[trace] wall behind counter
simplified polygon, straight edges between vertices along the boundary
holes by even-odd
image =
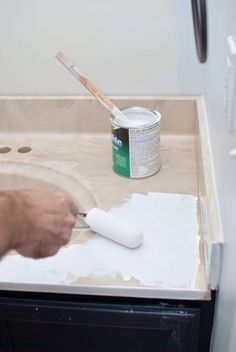
[[[187,0],[80,0],[9,0],[0,2],[0,95],[53,95],[88,94],[83,87],[74,80],[60,65],[54,58],[57,51],[62,50],[69,54],[80,67],[106,94],[139,95],[202,94],[204,67],[198,64],[195,52],[191,13],[191,2]]]

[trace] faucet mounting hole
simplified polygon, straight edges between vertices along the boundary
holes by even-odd
[[[11,148],[6,146],[4,147],[0,147],[0,153],[7,153],[11,151]]]
[[[20,153],[27,153],[31,151],[32,149],[33,148],[26,146],[24,146],[19,148],[16,150]]]

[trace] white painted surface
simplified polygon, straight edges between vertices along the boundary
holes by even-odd
[[[203,67],[197,63],[194,45],[190,0],[138,0],[101,0],[97,1],[79,0],[9,0],[0,2],[0,95],[16,94],[20,95],[73,94],[89,94],[82,85],[75,81],[60,65],[53,56],[61,49],[74,59],[84,73],[88,75],[106,94],[156,95],[160,94],[193,94],[202,92]]]
[[[200,261],[199,254],[199,235],[197,211],[197,198],[189,195],[161,193],[149,193],[148,195],[138,194],[133,194],[131,198],[119,207],[111,211],[115,216],[140,227],[144,235],[144,240],[141,246],[136,249],[126,248],[99,235],[94,236],[84,243],[71,245],[67,248],[61,249],[56,256],[35,261],[35,260],[17,255],[7,256],[1,260],[0,273],[0,282],[38,284],[52,284],[73,285],[74,280],[84,278],[89,282],[89,278],[115,278],[120,276],[126,281],[134,278],[140,283],[140,287],[167,288],[171,290],[180,288],[190,291],[195,288]]]
[[[236,35],[236,29],[235,15],[236,11],[236,4],[234,0],[220,1],[211,0],[208,2],[209,8],[209,54],[207,66],[206,85],[206,106],[208,113],[208,124],[211,140],[220,210],[221,214],[225,241],[223,248],[223,263],[219,291],[217,299],[212,344],[212,352],[235,352],[236,346],[236,337],[235,333],[236,319],[236,267],[235,263],[236,249],[236,159],[229,155],[230,150],[236,147],[236,134],[229,131],[228,121],[228,117],[225,113],[224,100],[224,83],[226,71],[226,66],[225,62],[227,50],[226,40],[228,35]],[[236,99],[236,92],[234,92],[234,99]]]

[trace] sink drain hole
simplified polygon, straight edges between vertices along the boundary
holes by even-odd
[[[26,146],[24,146],[19,148],[16,150],[20,153],[27,153],[33,150],[31,149],[33,148]]]
[[[6,146],[4,147],[0,147],[0,153],[7,153],[11,151],[11,148]]]

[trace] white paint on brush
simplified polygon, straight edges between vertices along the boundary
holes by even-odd
[[[114,106],[112,110],[112,114],[120,125],[123,126],[123,125],[127,126],[129,124],[129,120],[128,119],[124,113],[122,113],[122,111],[115,106]]]
[[[164,288],[195,288],[199,263],[199,241],[197,211],[197,197],[185,195],[158,193],[150,193],[147,195],[133,194],[131,198],[119,208],[113,209],[112,213],[140,226],[144,234],[144,242],[138,249],[129,249],[121,246],[98,235],[95,236],[83,244],[76,244],[62,250],[55,256],[47,259],[35,260],[21,257],[20,255],[4,257],[0,264],[0,281],[11,282],[62,284],[70,284],[72,281],[71,277],[76,278],[96,277],[101,278],[105,276],[115,277],[120,274],[125,281],[133,278],[137,279],[142,285],[157,286]]]

